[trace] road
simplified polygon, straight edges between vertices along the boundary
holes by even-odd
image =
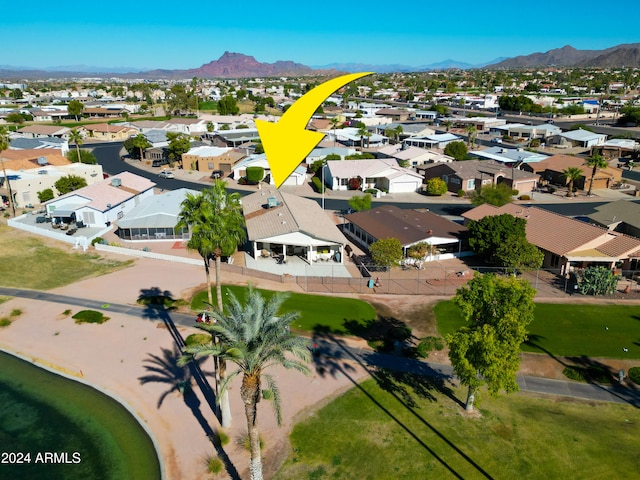
[[[170,190],[185,188],[196,190],[201,190],[206,186],[201,183],[187,181],[179,179],[165,179],[152,172],[137,168],[129,163],[120,160],[120,153],[122,146],[122,142],[115,142],[111,143],[98,143],[85,146],[92,148],[93,152],[104,171],[110,175],[115,175],[124,171],[130,171],[153,181],[161,189]],[[418,202],[395,202],[391,201],[379,202],[373,202],[372,206],[388,205],[390,204],[409,209],[426,209],[439,215],[458,216],[473,207],[469,204],[452,203],[433,201],[426,196],[424,201]],[[586,216],[595,212],[596,207],[608,202],[601,202],[571,202],[549,203],[536,203],[535,206],[566,216]],[[349,205],[346,199],[325,198],[325,208],[329,210],[336,210],[340,211],[348,209]],[[236,192],[243,196],[252,193],[245,190],[229,189],[230,192]],[[315,197],[308,197],[320,204],[322,199]]]

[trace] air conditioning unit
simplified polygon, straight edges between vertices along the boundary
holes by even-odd
[[[42,156],[40,157],[38,157],[37,161],[38,165],[45,166],[43,165],[48,165],[48,161],[46,157]]]
[[[120,187],[122,183],[120,178],[112,178],[111,181],[111,186],[118,187]]]

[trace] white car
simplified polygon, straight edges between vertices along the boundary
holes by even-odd
[[[172,171],[166,170],[164,170],[159,173],[159,174],[160,177],[165,178],[172,179],[174,178],[174,174]]]

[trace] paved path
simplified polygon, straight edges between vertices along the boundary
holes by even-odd
[[[324,336],[313,340],[317,347],[315,356],[330,366],[332,360],[349,360],[357,362],[366,368],[381,368],[447,379],[453,379],[453,370],[450,365],[430,363],[393,355],[383,354],[348,345],[345,340],[330,336]],[[531,392],[571,397],[589,400],[624,403],[640,408],[640,390],[619,385],[609,386],[565,381],[532,376],[518,375],[517,380],[521,390]],[[106,310],[131,316],[149,319],[152,307],[148,307],[109,303],[105,298],[105,302],[32,290],[0,287],[0,295],[10,296],[84,307],[97,310]],[[174,324],[189,327],[194,326],[195,316],[166,310],[162,315],[154,315],[158,322],[163,318],[169,318]]]

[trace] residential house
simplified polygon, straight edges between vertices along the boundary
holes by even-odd
[[[383,145],[388,142],[388,138],[382,135],[371,133],[367,136],[360,135],[360,129],[353,127],[349,127],[341,129],[335,131],[336,140],[343,145],[349,147],[370,147],[377,147]]]
[[[68,140],[71,129],[67,127],[44,125],[31,125],[20,128],[10,136],[13,138],[47,138],[52,137],[60,139]]]
[[[187,135],[199,135],[207,132],[207,126],[208,122],[206,120],[199,118],[172,118],[165,121],[162,128],[167,131],[175,132]]]
[[[33,118],[34,122],[49,122],[60,121],[69,117],[69,115],[66,108],[62,109],[33,109],[28,112]]]
[[[144,198],[118,221],[116,233],[121,240],[141,240],[145,241],[150,240],[188,240],[190,236],[188,228],[184,228],[177,231],[175,230],[182,207],[182,203],[188,194],[197,195],[198,191],[183,188],[172,190]]]
[[[471,125],[475,127],[478,133],[483,132],[489,132],[493,128],[499,126],[505,125],[507,121],[503,118],[491,117],[468,117],[462,118],[457,117],[449,119],[449,120],[453,121],[454,125],[458,127],[465,128],[466,126]]]
[[[550,157],[550,156],[536,152],[532,152],[519,148],[518,149],[499,146],[495,146],[480,150],[474,150],[469,152],[470,156],[480,159],[493,160],[500,163],[507,164],[535,163]]]
[[[538,139],[546,143],[548,139],[562,133],[560,128],[551,124],[529,125],[520,124],[495,125],[490,128],[490,133],[496,133],[502,136],[511,138],[517,141],[519,140],[524,142],[529,141],[534,139]]]
[[[403,140],[403,145],[405,148],[413,146],[426,149],[433,148],[443,149],[450,143],[454,141],[460,141],[462,138],[450,133],[445,133],[443,134],[439,134],[411,137]]]
[[[626,200],[617,200],[619,201],[609,202],[595,207],[596,211],[588,216],[591,222],[613,231],[640,238],[640,204]]]
[[[387,117],[391,118],[395,122],[403,122],[409,120],[413,116],[413,112],[406,110],[391,108],[381,108],[376,111],[375,115],[383,117]]]
[[[242,206],[245,219],[248,239],[251,245],[250,251],[254,258],[275,256],[282,262],[286,262],[288,257],[296,256],[311,264],[317,262],[328,262],[343,263],[345,238],[334,223],[315,201],[269,188],[263,188],[262,190],[242,198]]]
[[[559,133],[551,137],[548,142],[551,145],[559,146],[569,148],[574,147],[578,147],[586,149],[590,149],[597,146],[603,145],[608,135],[595,133],[587,130],[579,129]]]
[[[236,148],[251,144],[259,140],[259,134],[257,128],[240,128],[242,129],[230,130],[221,130],[203,134],[202,136],[203,140],[211,142],[212,145],[216,147],[225,147]]]
[[[191,149],[182,155],[181,163],[184,170],[195,170],[199,172],[210,173],[216,170],[222,171],[224,175],[228,175],[239,161],[246,156],[245,153],[229,147],[205,146],[198,146]]]
[[[461,190],[466,191],[478,190],[483,186],[505,183],[512,189],[516,190],[521,194],[528,194],[537,187],[539,176],[526,171],[510,167],[492,160],[468,160],[449,163],[441,163],[428,166],[423,169],[425,182],[432,178],[440,178],[446,182],[449,191],[456,193]]]
[[[66,194],[45,203],[46,212],[52,218],[54,223],[63,223],[82,222],[85,226],[94,227],[101,227],[108,226],[120,219],[146,198],[153,196],[154,183],[147,179],[129,172],[124,172]]]
[[[85,107],[82,111],[82,115],[86,117],[93,118],[112,118],[121,117],[124,113],[128,114],[129,113],[126,109],[122,108],[89,107]]]
[[[632,139],[610,139],[605,142],[592,148],[592,154],[601,154],[604,158],[613,160],[616,159],[633,158],[637,156],[640,151],[640,143]]]
[[[46,150],[5,150],[2,154],[2,159],[8,180],[6,183],[4,176],[0,171],[0,194],[4,200],[8,201],[10,187],[14,203],[18,207],[28,205],[40,204],[38,193],[51,188],[56,195],[55,183],[64,176],[73,175],[81,177],[90,185],[103,179],[102,165],[94,165],[75,163],[71,162],[61,154],[59,150],[48,149]]]
[[[55,149],[62,155],[66,155],[69,150],[69,145],[67,140],[55,137],[41,137],[39,138],[14,138],[10,140],[9,148],[13,150],[50,150]]]
[[[358,152],[355,148],[351,148],[340,146],[318,146],[312,150],[306,158],[304,162],[308,165],[311,165],[317,161],[323,160],[325,158],[329,155],[333,156],[338,155],[344,160],[346,156],[354,155]]]
[[[560,154],[556,154],[545,159],[534,163],[525,163],[521,168],[526,171],[538,174],[543,182],[559,185],[566,185],[568,182],[562,172],[571,167],[582,169],[583,175],[579,180],[574,181],[574,186],[579,190],[589,190],[591,179],[592,167],[588,167],[584,158],[570,155]],[[593,189],[597,189],[610,188],[613,184],[621,181],[622,177],[622,170],[614,167],[605,167],[607,168],[597,170],[593,182]]]
[[[233,170],[233,178],[237,180],[245,176],[246,176],[246,169],[253,166],[262,167],[264,170],[264,176],[263,180],[271,185],[275,186],[275,182],[271,174],[271,168],[266,158],[265,154],[257,154],[245,158],[234,165]],[[282,184],[282,186],[299,186],[304,184],[307,179],[307,171],[305,167],[299,165],[292,173]]]
[[[80,129],[86,132],[85,137],[97,140],[110,141],[123,141],[139,133],[138,129],[123,125],[117,125],[105,123],[99,124],[86,124]]]
[[[462,214],[466,222],[473,220],[477,221],[489,215],[509,214],[526,220],[525,232],[528,241],[544,252],[543,267],[557,269],[561,275],[593,265],[611,268],[621,264],[623,269],[630,269],[633,265],[637,266],[640,255],[640,239],[615,232],[536,207],[530,207],[511,203],[500,207],[484,204]]]
[[[411,167],[416,167],[428,163],[433,163],[439,161],[449,162],[454,160],[453,158],[437,152],[416,147],[400,148],[400,145],[389,145],[391,146],[384,147],[376,152],[379,158],[392,158],[396,160],[399,165],[405,165]],[[398,147],[394,152],[392,149],[393,147]]]
[[[394,238],[399,239],[406,257],[407,249],[413,245],[424,242],[434,247],[427,257],[425,261],[450,259],[459,256],[465,249],[467,228],[428,211],[421,212],[409,209],[402,209],[393,205],[384,205],[370,210],[349,214],[345,216],[346,223],[344,227],[344,232],[357,243],[366,249],[373,243],[381,239]]]
[[[395,159],[367,159],[361,160],[328,161],[324,168],[324,182],[333,190],[344,190],[353,189],[354,184],[359,186],[362,191],[373,188],[389,193],[405,193],[418,191],[421,187],[423,177],[411,170],[400,167]]]

